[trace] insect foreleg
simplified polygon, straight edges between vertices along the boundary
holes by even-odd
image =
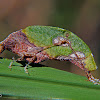
[[[12,60],[9,65],[8,68],[10,68],[10,71],[12,69],[12,65],[14,61],[16,61],[14,57],[13,56]]]

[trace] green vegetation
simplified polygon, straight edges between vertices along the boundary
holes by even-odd
[[[57,100],[53,98],[56,98],[72,100],[91,100],[100,99],[100,87],[99,85],[95,85],[87,80],[87,78],[82,76],[71,73],[48,67],[32,67],[28,69],[30,76],[25,73],[23,67],[20,67],[20,64],[15,62],[12,64],[14,65],[11,72],[8,66],[11,61],[12,60],[5,59],[1,59],[0,61],[3,63],[0,63],[0,94],[4,95],[3,96],[3,97],[7,97],[12,98],[12,97],[21,98],[36,98],[41,99],[39,98],[46,99],[51,99]]]

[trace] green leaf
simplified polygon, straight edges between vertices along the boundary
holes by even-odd
[[[19,67],[22,66],[18,63],[14,62],[12,67],[13,67],[11,71],[10,70],[8,67],[11,60],[5,59],[1,59],[0,61],[3,63],[0,63],[0,94],[4,95],[3,96],[3,97],[7,97],[12,98],[12,97],[17,98],[23,98],[40,99],[49,99],[56,100],[57,98],[60,100],[64,99],[69,100],[96,100],[100,99],[100,87],[99,85],[95,85],[87,80],[87,78],[79,75],[74,74],[69,72],[63,71],[56,69],[48,67],[32,67],[28,69],[30,76],[25,73],[23,67]]]

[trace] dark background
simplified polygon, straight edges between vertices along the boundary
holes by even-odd
[[[95,60],[99,69],[94,72],[93,71],[93,75],[99,78],[100,78],[100,60],[100,51],[99,53],[100,47],[100,41],[99,37],[100,27],[100,0],[0,0],[0,41],[4,40],[9,34],[13,32],[26,27],[30,25],[47,25],[61,27],[69,30],[73,32],[77,35],[87,43],[91,50],[94,55]],[[85,74],[81,69],[74,65],[69,62],[50,61],[45,61],[44,64],[61,69],[65,70],[81,75],[85,75]],[[4,51],[0,56],[7,58],[12,58],[14,55],[15,57],[17,56],[12,54],[12,53],[8,51]]]

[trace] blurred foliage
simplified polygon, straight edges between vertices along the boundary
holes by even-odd
[[[78,15],[79,17],[79,13],[81,8],[85,1],[86,0],[80,0],[82,1],[78,0],[61,0],[63,1],[59,0],[55,0],[55,4],[56,3],[54,10],[55,8],[55,12],[51,17],[52,20],[50,20],[50,24],[54,26],[57,26],[71,30],[73,29],[73,24],[74,24],[77,17]]]

